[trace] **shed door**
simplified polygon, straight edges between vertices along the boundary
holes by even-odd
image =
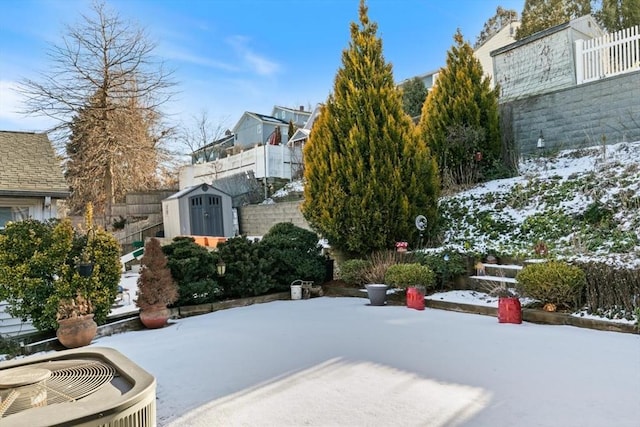
[[[200,195],[189,198],[191,226],[191,235],[214,236],[224,236],[223,228],[222,205],[220,196],[212,195]]]

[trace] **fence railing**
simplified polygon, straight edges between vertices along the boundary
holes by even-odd
[[[576,40],[576,74],[577,84],[580,84],[637,70],[640,70],[640,26],[635,26],[589,40]]]

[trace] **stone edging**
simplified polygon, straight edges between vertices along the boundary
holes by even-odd
[[[554,325],[565,325],[604,331],[616,332],[636,334],[640,334],[640,330],[636,326],[631,324],[611,322],[593,319],[581,318],[564,313],[550,312],[527,308],[522,308],[522,319],[527,322]],[[425,307],[465,313],[485,315],[497,317],[497,308],[493,307],[477,305],[425,299]],[[366,298],[366,292],[353,288],[335,288],[328,289],[325,295],[334,296],[361,297]],[[404,298],[401,294],[397,296],[389,296],[388,304],[393,305],[404,305]]]

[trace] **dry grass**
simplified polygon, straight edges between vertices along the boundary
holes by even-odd
[[[369,268],[365,271],[363,275],[367,282],[368,283],[384,283],[384,279],[387,269],[391,266],[396,264],[410,262],[413,258],[412,254],[400,253],[394,250],[387,250],[385,251],[381,251],[373,252],[367,259],[370,264]]]

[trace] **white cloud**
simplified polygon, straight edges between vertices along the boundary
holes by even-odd
[[[157,53],[161,56],[165,58],[189,63],[216,69],[228,71],[239,71],[238,67],[227,63],[202,56],[195,55],[184,52],[178,49],[163,49]]]
[[[267,76],[273,75],[279,71],[281,67],[278,63],[267,58],[255,52],[248,46],[249,38],[241,36],[234,36],[227,39],[227,42],[234,48],[236,52],[257,74]]]

